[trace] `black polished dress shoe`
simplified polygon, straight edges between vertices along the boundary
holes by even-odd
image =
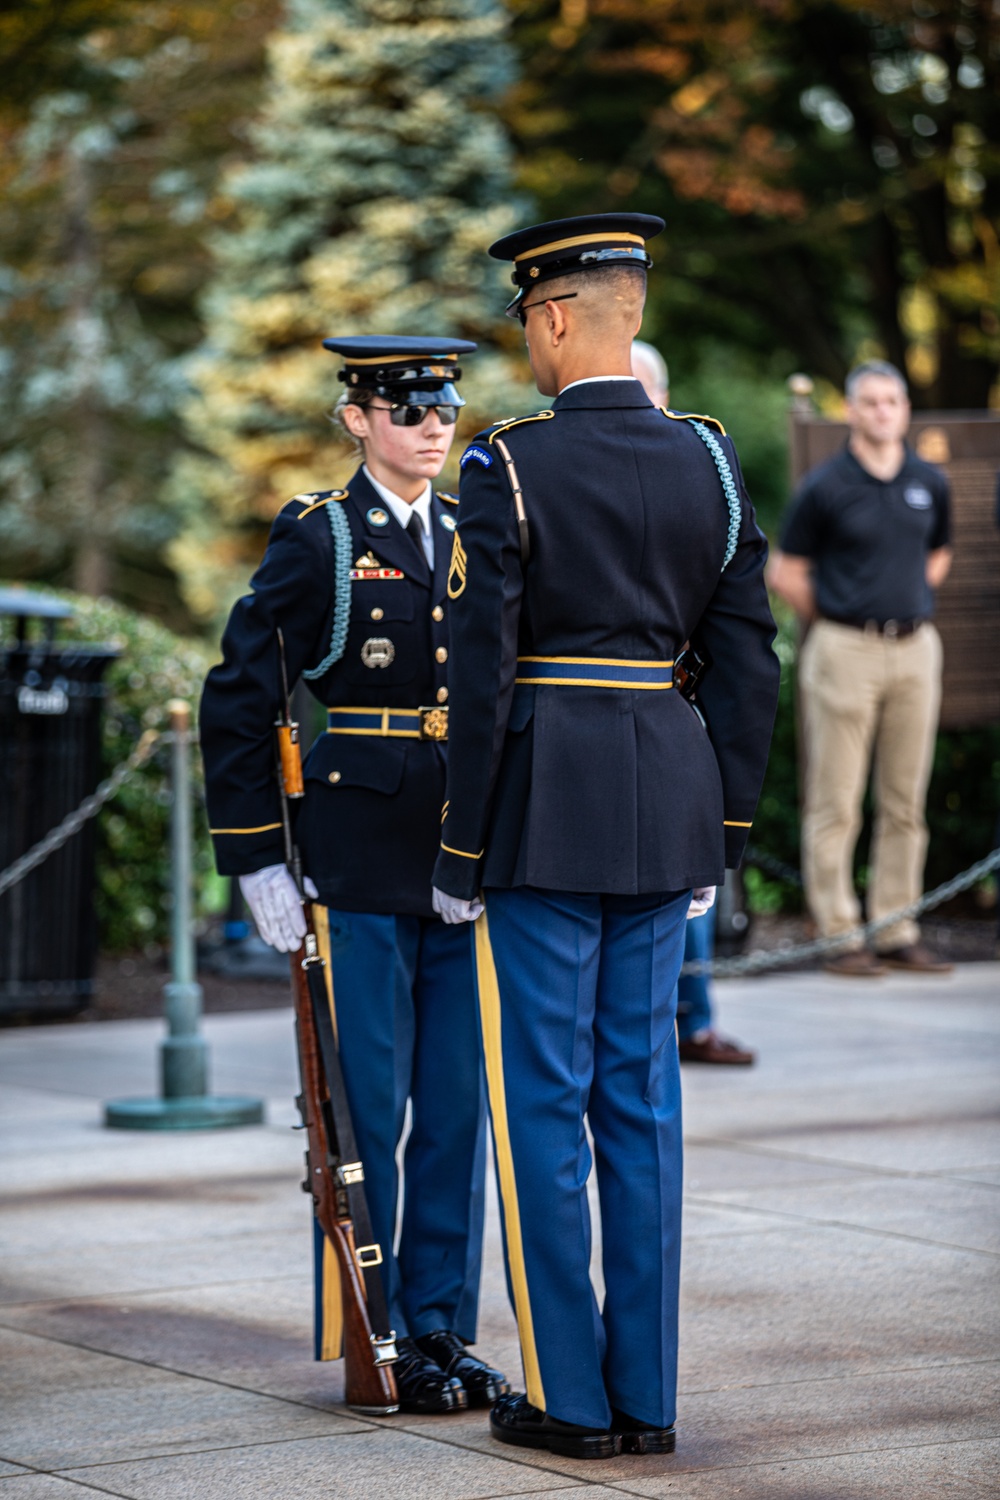
[[[622,1452],[638,1454],[666,1454],[674,1452],[676,1444],[676,1431],[674,1426],[663,1428],[651,1426],[630,1416],[618,1409],[612,1407],[612,1430],[621,1436]]]
[[[545,1449],[553,1453],[579,1459],[604,1459],[616,1456],[622,1452],[622,1437],[619,1432],[585,1427],[561,1421],[533,1406],[524,1395],[508,1395],[500,1399],[490,1412],[490,1434],[500,1441],[518,1446]]]
[[[396,1340],[399,1359],[392,1367],[396,1382],[401,1411],[418,1414],[444,1414],[464,1409],[468,1406],[468,1398],[461,1381],[445,1373],[438,1364],[419,1349],[413,1339],[407,1337]]]
[[[510,1385],[504,1375],[473,1356],[459,1337],[449,1330],[438,1330],[415,1339],[416,1346],[434,1361],[448,1375],[459,1379],[467,1394],[470,1406],[477,1407],[492,1406],[500,1397],[510,1393]]]

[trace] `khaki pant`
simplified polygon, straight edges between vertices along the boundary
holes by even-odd
[[[800,686],[805,728],[806,780],[802,838],[805,895],[822,936],[840,933],[858,924],[862,916],[852,880],[852,860],[862,821],[862,801],[874,750],[873,794],[875,809],[867,915],[873,921],[920,898],[928,835],[924,811],[940,705],[942,649],[938,631],[927,622],[905,640],[890,639],[822,620],[812,627],[800,657]],[[906,919],[879,933],[874,947],[887,950],[916,942],[920,932],[915,922]]]

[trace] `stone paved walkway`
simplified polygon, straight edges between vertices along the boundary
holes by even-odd
[[[719,986],[722,1025],[762,1050],[755,1070],[685,1070],[688,1150],[678,1454],[581,1464],[498,1446],[489,1439],[482,1413],[435,1419],[359,1420],[339,1405],[339,1369],[309,1360],[310,1287],[307,1202],[298,1190],[301,1136],[292,1134],[293,1052],[288,1011],[210,1017],[216,1089],[265,1094],[270,1123],[246,1131],[149,1137],[101,1129],[101,1100],[153,1091],[158,1023],[143,1020],[0,1032],[0,1500],[78,1500],[95,1492],[146,1500],[300,1500],[450,1500],[557,1493],[565,1500],[630,1496],[773,1500],[1000,1495],[1000,1404],[997,1400],[1000,1131],[997,1127],[1000,965],[967,965],[945,980],[888,979],[870,987],[825,976],[795,975]],[[504,1297],[495,1212],[491,1212],[480,1349],[517,1372],[515,1329]]]

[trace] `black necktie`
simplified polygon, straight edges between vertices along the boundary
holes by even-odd
[[[419,551],[422,559],[426,562],[427,558],[423,540],[423,528],[417,512],[411,506],[411,511],[404,528]]]

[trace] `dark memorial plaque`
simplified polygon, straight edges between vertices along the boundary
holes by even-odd
[[[944,642],[944,692],[941,717],[941,729],[968,729],[1000,722],[1000,530],[997,513],[997,482],[1000,471],[1000,412],[947,412],[915,413],[908,440],[920,457],[944,469],[951,485],[954,562],[948,578],[938,595],[935,620]],[[809,407],[802,391],[791,409],[790,460],[792,484],[796,487],[805,473],[838,451],[848,439],[847,425],[819,417]]]

